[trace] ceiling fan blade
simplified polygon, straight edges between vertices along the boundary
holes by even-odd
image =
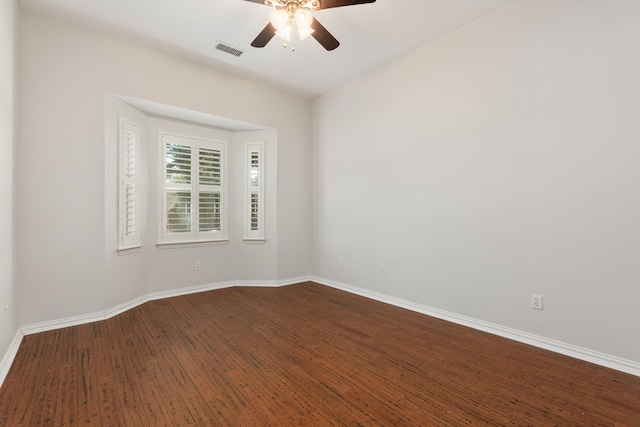
[[[246,1],[262,4],[264,5],[264,0],[244,0]]]
[[[259,48],[265,47],[270,40],[274,37],[277,30],[270,22],[258,35],[251,43],[251,46]]]
[[[371,3],[375,2],[377,0],[321,0],[319,9],[325,9],[339,7]],[[249,0],[247,1],[253,1]]]
[[[315,31],[311,34],[326,50],[330,51],[336,49],[340,44],[338,40],[333,37],[325,27],[320,24],[318,20],[314,18],[310,27]]]

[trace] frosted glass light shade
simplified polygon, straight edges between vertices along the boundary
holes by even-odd
[[[271,24],[276,28],[275,34],[286,41],[290,42],[294,39],[304,40],[315,31],[310,27],[313,22],[313,17],[310,10],[305,8],[299,8],[292,14],[283,8],[281,8],[272,10],[270,17]]]
[[[274,9],[270,15],[270,20],[273,26],[278,30],[288,26],[290,27],[290,20],[289,16],[287,12],[281,9]]]
[[[313,17],[309,9],[298,9],[295,13],[295,19],[297,28],[301,30],[310,28],[311,24],[313,20]]]
[[[310,28],[298,28],[298,32],[299,38],[301,41],[305,39],[314,32],[314,30]]]
[[[292,38],[292,27],[289,25],[287,25],[276,31],[276,35],[288,42],[290,42]]]

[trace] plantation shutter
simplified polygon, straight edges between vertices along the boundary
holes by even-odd
[[[176,233],[191,233],[192,213],[192,147],[189,145],[175,142],[173,137],[165,141],[165,178],[166,186],[164,194],[165,218],[165,233],[169,234]]]
[[[225,143],[221,141],[213,141],[167,134],[162,134],[162,142],[164,156],[163,167],[164,180],[163,185],[164,209],[162,224],[161,243],[222,240],[226,238],[224,215],[224,177]]]
[[[121,117],[120,122],[119,167],[120,186],[119,193],[119,249],[124,249],[138,246],[140,241],[139,221],[140,217],[139,206],[139,158],[140,160],[139,126],[135,123]]]
[[[199,153],[199,199],[198,222],[199,232],[220,232],[222,225],[221,212],[222,164],[222,154],[220,150],[205,148],[200,148]]]
[[[248,187],[248,205],[246,233],[246,239],[264,239],[264,199],[263,192],[264,186],[263,143],[247,144],[247,151],[248,173],[247,179]]]

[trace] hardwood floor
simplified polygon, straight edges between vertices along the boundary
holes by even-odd
[[[0,426],[289,426],[429,426],[484,425],[501,426],[640,426],[640,378],[608,369],[312,283],[306,283],[280,288],[232,288],[149,302],[110,320],[26,336],[0,392]]]

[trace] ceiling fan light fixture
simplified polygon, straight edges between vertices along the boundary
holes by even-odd
[[[340,42],[323,26],[313,17],[311,12],[315,10],[327,9],[372,3],[377,0],[243,0],[255,3],[260,3],[273,8],[270,21],[252,42],[251,46],[258,48],[264,48],[275,35],[287,41],[302,40],[311,35],[329,52],[340,46]]]
[[[271,23],[276,30],[275,34],[286,42],[290,42],[295,39],[301,41],[305,39],[315,31],[311,27],[313,21],[313,17],[310,10],[307,6],[311,5],[313,2],[290,1],[280,6],[281,1],[275,0],[267,0],[275,6],[270,15],[270,19]]]
[[[295,19],[296,25],[298,29],[309,29],[313,21],[313,17],[310,10],[302,8],[296,10],[295,15]]]
[[[311,35],[314,31],[314,30],[310,28],[304,29],[302,29],[298,28],[298,34],[299,38],[301,41],[305,39]]]
[[[290,42],[292,39],[292,27],[290,26],[286,26],[276,31],[276,35],[287,42]]]
[[[290,26],[290,18],[288,14],[285,10],[281,9],[274,9],[270,15],[270,20],[272,24],[277,30],[281,30],[285,27]]]

